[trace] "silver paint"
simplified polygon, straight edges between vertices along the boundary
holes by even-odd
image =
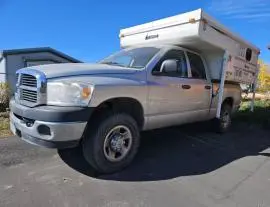
[[[84,130],[87,123],[85,122],[50,122],[38,121],[37,119],[31,127],[27,127],[25,122],[19,119],[11,112],[10,115],[10,127],[13,134],[16,134],[15,127],[21,131],[25,133],[23,134],[29,135],[33,137],[49,141],[68,141],[77,140],[81,138]],[[49,127],[51,131],[51,135],[43,135],[39,133],[37,129],[39,125],[45,125]]]
[[[206,70],[207,80],[191,79],[191,71],[189,62],[187,58],[188,71],[189,77],[185,78],[158,76],[152,76],[152,70],[157,63],[168,50],[175,49],[184,51],[184,54],[190,50],[174,46],[160,46],[161,49],[143,69],[133,69],[101,64],[61,64],[37,66],[19,70],[18,73],[25,73],[34,74],[40,82],[53,81],[78,81],[86,83],[93,84],[95,87],[92,97],[89,103],[89,107],[96,107],[108,100],[115,98],[131,98],[137,100],[141,105],[143,109],[145,122],[142,130],[146,130],[198,121],[209,120],[215,117],[217,106],[217,96],[213,96],[216,92],[218,88],[218,84],[212,84],[205,60],[203,59]],[[223,99],[230,97],[234,99],[233,108],[234,112],[240,104],[241,98],[241,90],[239,85],[235,84],[226,84],[225,86]],[[65,141],[70,139],[69,130],[57,130],[67,126],[62,123],[54,123],[50,125],[60,134],[55,135],[54,139]],[[79,139],[87,123],[76,123],[70,125],[78,132],[75,138]],[[191,90],[183,90],[181,85],[186,84],[191,86]],[[39,103],[44,103],[46,95],[44,93],[44,97],[41,95]],[[212,90],[206,90],[204,85],[211,86]],[[36,135],[34,130],[29,132]],[[22,130],[29,130],[25,128]]]

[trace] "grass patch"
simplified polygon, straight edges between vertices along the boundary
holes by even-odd
[[[257,125],[270,129],[270,101],[269,99],[267,100],[255,100],[254,108],[254,112],[250,112],[250,105],[251,101],[244,100],[241,105],[240,109],[239,110],[236,114],[235,116],[235,120],[247,123],[249,124],[253,124]]]
[[[2,137],[6,137],[11,135],[12,133],[10,132],[9,119],[9,114],[5,112],[1,112],[3,113],[0,113],[0,138]]]

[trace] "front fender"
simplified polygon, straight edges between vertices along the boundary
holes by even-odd
[[[100,105],[102,103],[108,100],[116,98],[131,98],[136,100],[141,103],[141,104],[145,109],[147,102],[147,98],[148,90],[147,83],[146,81],[127,79],[129,78],[110,78],[110,80],[108,81],[102,81],[102,83],[98,84],[95,85],[95,89],[91,99],[89,103],[89,107],[96,107]]]

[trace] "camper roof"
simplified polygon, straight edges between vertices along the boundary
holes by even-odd
[[[254,45],[246,41],[242,38],[236,34],[232,32],[227,28],[212,17],[206,13],[201,9],[198,9],[193,11],[166,18],[139,25],[124,29],[120,30],[120,35],[119,33],[120,38],[123,38],[129,36],[135,35],[137,34],[150,32],[156,30],[167,28],[174,26],[179,26],[191,23],[190,24],[202,21],[205,22],[215,30],[224,35],[236,41],[237,42],[244,44],[259,53],[260,50]]]

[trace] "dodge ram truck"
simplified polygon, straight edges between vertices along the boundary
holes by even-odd
[[[241,92],[240,85],[235,83],[225,83],[223,101],[219,120],[215,118],[217,107],[217,95],[219,87],[219,83],[211,79],[205,60],[201,54],[181,47],[169,45],[142,46],[125,49],[108,57],[96,64],[56,64],[35,66],[21,69],[16,72],[17,80],[15,97],[10,101],[10,126],[13,133],[30,143],[52,148],[69,148],[81,146],[85,160],[97,171],[103,173],[111,173],[122,169],[131,163],[139,148],[141,131],[195,122],[215,119],[215,130],[222,132],[227,131],[231,124],[231,114],[239,107],[241,99]]]

